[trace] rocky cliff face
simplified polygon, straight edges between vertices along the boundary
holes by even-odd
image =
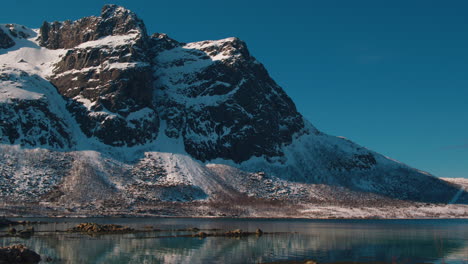
[[[64,22],[44,23],[40,30],[38,39],[40,45],[52,49],[67,49],[65,55],[56,63],[50,80],[57,88],[60,93],[70,99],[69,109],[75,116],[86,135],[96,137],[106,144],[116,146],[143,144],[156,138],[158,132],[159,122],[153,100],[153,77],[150,45],[144,24],[133,12],[114,5],[107,5],[103,9],[100,17],[87,17],[74,22],[68,21]]]
[[[187,152],[201,161],[205,161],[220,158],[242,162],[254,156],[265,156],[269,157],[282,156],[281,145],[291,143],[294,134],[300,135],[305,133],[303,120],[292,101],[271,78],[261,63],[251,56],[244,42],[236,38],[229,38],[224,40],[199,42],[182,45],[159,52],[155,58],[156,96],[162,119],[166,125],[164,132],[170,138],[182,138]]]
[[[7,49],[12,47],[16,44],[14,40],[15,38],[20,40],[28,38],[32,36],[26,31],[28,31],[24,26],[20,26],[13,24],[6,24],[0,26],[0,49]]]
[[[6,49],[11,47],[15,45],[15,43],[1,28],[0,31],[0,49]]]
[[[251,55],[245,43],[237,38],[189,43],[181,43],[161,33],[148,35],[143,22],[131,11],[115,5],[105,5],[99,17],[88,17],[75,21],[44,23],[39,30],[31,30],[18,25],[0,25],[0,151],[0,196],[4,198],[24,201],[54,203],[61,207],[76,203],[97,206],[111,205],[123,208],[141,208],[142,204],[150,206],[163,202],[203,200],[211,202],[261,199],[303,203],[329,202],[335,203],[388,201],[384,199],[399,199],[429,202],[468,202],[468,195],[459,187],[390,159],[345,139],[327,135],[317,130],[298,113],[293,102],[269,75],[264,66]],[[20,163],[21,155],[29,158]]]
[[[40,45],[50,49],[74,48],[80,44],[90,41],[97,40],[103,37],[121,35],[126,35],[130,32],[138,33],[146,37],[147,33],[143,21],[138,18],[135,13],[122,7],[114,5],[105,5],[102,10],[100,17],[90,16],[92,17],[86,17],[76,21],[54,22],[52,23],[44,22],[40,29],[38,39]]]
[[[70,148],[73,144],[73,139],[64,120],[51,109],[50,102],[47,97],[37,93],[37,87],[45,86],[54,89],[48,82],[35,75],[31,75],[24,71],[16,69],[7,68],[5,69],[0,69],[0,101],[0,127],[1,143],[16,144],[33,147],[50,147],[59,149]]]
[[[283,156],[281,145],[291,143],[293,133],[303,133],[304,124],[292,101],[270,77],[263,65],[251,56],[244,42],[236,38],[214,41],[208,41],[183,45],[163,34],[158,34],[148,37],[143,23],[132,11],[113,5],[104,6],[100,17],[88,17],[75,21],[44,23],[38,36],[39,44],[50,49],[67,49],[66,53],[56,64],[50,79],[61,94],[71,99],[69,106],[86,135],[97,137],[106,144],[116,146],[130,146],[144,144],[155,139],[158,133],[159,123],[158,112],[165,123],[164,134],[170,138],[181,138],[188,153],[202,161],[220,158],[242,162],[253,156]]]

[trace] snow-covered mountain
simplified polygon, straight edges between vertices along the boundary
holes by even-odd
[[[148,36],[144,23],[131,11],[115,5],[105,5],[99,17],[87,17],[76,21],[46,22],[37,30],[14,24],[0,24],[0,195],[7,205],[21,203],[39,203],[48,207],[76,209],[85,205],[94,208],[118,208],[123,211],[140,210],[166,202],[191,202],[206,208],[229,206],[229,202],[262,203],[274,201],[298,204],[333,203],[385,203],[398,200],[445,203],[468,203],[468,194],[458,185],[445,181],[369,150],[346,139],[325,134],[318,130],[298,113],[293,102],[269,75],[265,67],[250,54],[245,43],[237,38],[189,43],[181,43],[159,32]]]

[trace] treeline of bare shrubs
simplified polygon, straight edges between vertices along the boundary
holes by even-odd
[[[206,204],[209,208],[215,211],[219,214],[242,216],[253,216],[257,215],[274,216],[285,216],[298,215],[300,214],[299,210],[303,208],[301,205],[292,201],[282,200],[273,200],[254,197],[243,195],[238,195],[236,196],[226,197],[222,199],[217,199],[209,200]]]

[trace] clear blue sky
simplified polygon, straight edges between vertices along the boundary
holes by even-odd
[[[103,4],[112,3],[122,5],[136,12],[145,22],[149,32],[163,32],[180,41],[187,42],[236,36],[246,41],[252,54],[265,65],[273,77],[295,101],[299,110],[319,129],[330,134],[344,136],[364,146],[441,177],[468,177],[468,1],[460,0],[445,1],[417,0],[410,1],[348,0],[306,1],[245,0],[227,1],[214,0],[204,1],[143,1],[139,0],[110,2],[94,0],[68,1],[51,1],[19,0],[2,2],[1,23],[12,22],[38,28],[44,20],[55,20],[76,19],[90,15],[98,15]]]

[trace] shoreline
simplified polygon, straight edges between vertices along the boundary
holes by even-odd
[[[126,216],[106,215],[96,216],[10,216],[6,215],[0,217],[1,218],[10,220],[15,219],[39,219],[43,218],[50,219],[102,219],[106,218],[111,219],[152,219],[150,218],[159,219],[197,219],[204,220],[208,219],[221,220],[227,219],[240,220],[267,220],[272,221],[279,220],[317,221],[340,220],[360,220],[364,221],[369,220],[383,220],[381,221],[390,220],[400,220],[404,221],[413,220],[468,220],[468,217],[437,218],[352,218],[354,217],[342,218],[337,217],[335,218],[315,218],[293,217],[220,217],[200,216],[196,217],[184,216],[142,216],[138,215]]]
[[[121,205],[105,206],[101,204],[68,204],[4,203],[0,208],[0,216],[11,218],[93,218],[182,218],[205,219],[281,219],[316,220],[347,219],[351,220],[366,219],[382,219],[386,220],[407,219],[468,219],[468,204],[435,204],[399,201],[389,204],[361,204],[357,205],[328,203],[321,204],[313,203],[284,203],[272,204],[242,203],[220,206],[206,202],[191,202],[183,203],[173,202],[141,204],[135,206]]]

